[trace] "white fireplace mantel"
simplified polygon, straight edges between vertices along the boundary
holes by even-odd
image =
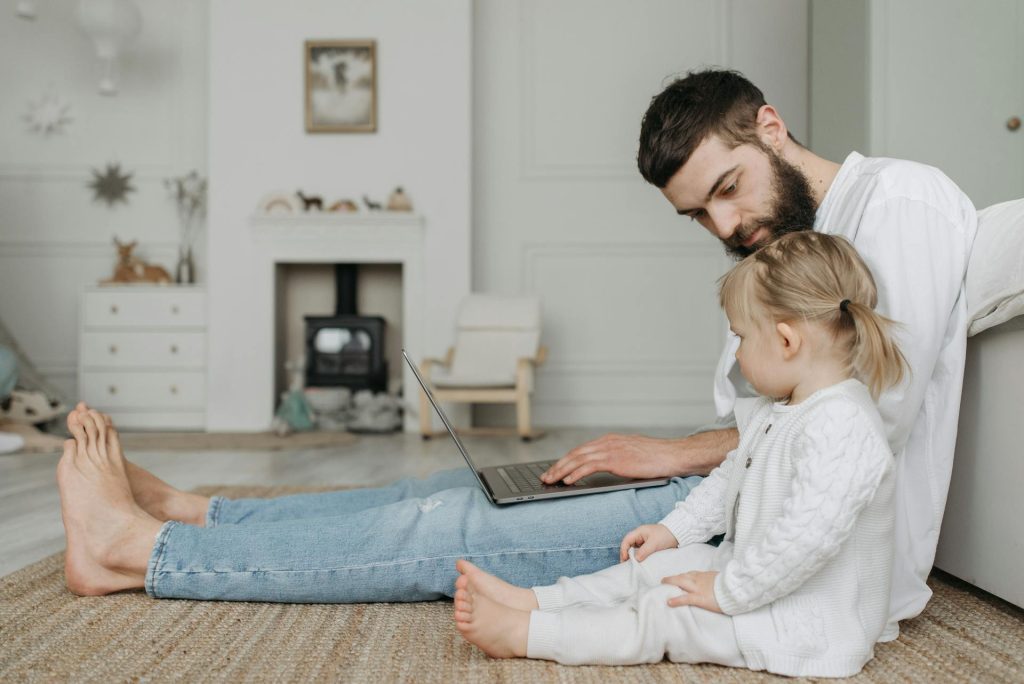
[[[273,320],[275,268],[281,264],[324,263],[376,264],[400,264],[402,268],[402,317],[403,345],[412,350],[419,350],[424,348],[424,221],[421,215],[405,212],[382,212],[345,214],[326,213],[294,215],[262,215],[250,217],[253,246],[260,262],[259,271],[264,286],[253,290],[267,293],[261,300],[269,310],[264,313],[264,320]],[[403,368],[403,397],[417,397],[419,389],[416,381],[409,368]],[[412,433],[417,429],[415,418],[406,410],[405,430]],[[272,346],[269,358],[256,361],[262,367],[273,370],[275,361]],[[270,382],[267,404],[274,405],[273,386]]]
[[[315,249],[322,246],[330,250],[400,253],[410,249],[422,254],[423,234],[423,219],[421,215],[404,212],[376,212],[360,214],[327,213],[292,215],[259,215],[251,217],[252,234],[256,244],[275,253]]]

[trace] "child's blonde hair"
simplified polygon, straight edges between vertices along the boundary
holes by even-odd
[[[894,322],[873,311],[877,301],[877,289],[870,271],[851,244],[843,238],[807,230],[784,235],[743,260],[721,279],[720,303],[730,316],[753,322],[811,321],[825,326],[844,353],[848,370],[865,383],[876,400],[883,390],[900,382],[909,371],[906,359],[889,333]]]

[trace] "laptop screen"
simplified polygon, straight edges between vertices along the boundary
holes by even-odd
[[[445,414],[437,402],[405,350],[403,348],[402,355],[417,379],[428,399],[442,421],[474,475],[476,477],[482,488],[490,497],[490,491],[481,478],[467,451],[463,445],[453,427]]]

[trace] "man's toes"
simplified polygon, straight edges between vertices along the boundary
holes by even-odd
[[[106,438],[107,426],[100,413],[94,410],[90,410],[86,415],[85,420],[87,432],[94,440],[97,448],[100,453],[104,452],[106,448]],[[89,430],[90,421],[93,429]]]
[[[80,413],[81,420],[86,435],[84,452],[86,457],[90,459],[94,465],[102,465],[106,460],[106,436],[105,438],[106,427],[97,421],[93,411]]]
[[[76,450],[84,455],[86,450],[88,439],[87,433],[81,417],[84,414],[78,413],[69,414],[68,423],[68,427],[70,432],[76,443]]]
[[[78,415],[85,433],[87,441],[95,441],[97,436],[96,431],[96,426],[89,412],[83,412]]]
[[[81,421],[81,417],[82,413],[76,409],[68,413],[66,420],[66,424],[69,431],[73,436],[79,431],[82,435],[83,440],[84,438],[84,428]]]

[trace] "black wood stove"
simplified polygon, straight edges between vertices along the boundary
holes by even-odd
[[[335,316],[306,316],[306,382],[309,387],[344,386],[354,390],[367,389],[383,393],[387,388],[387,364],[384,353],[385,321],[381,316],[358,316],[356,304],[357,266],[349,264],[336,264],[335,269],[336,301]]]

